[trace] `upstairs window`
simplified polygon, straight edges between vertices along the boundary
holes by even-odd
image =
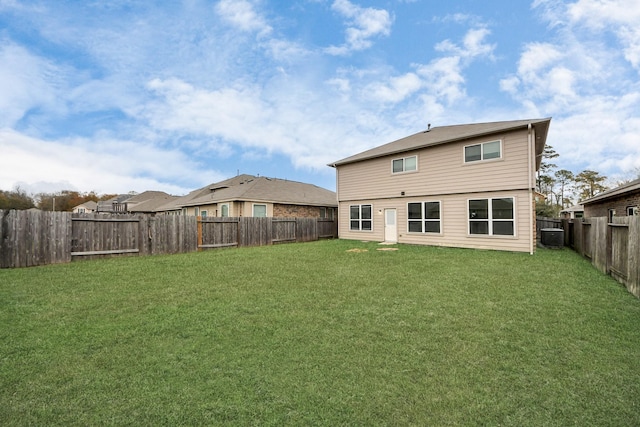
[[[350,205],[350,230],[357,231],[372,231],[372,205]]]
[[[397,174],[395,173],[411,172],[417,170],[417,156],[410,156],[404,158],[396,159],[392,160],[392,173]]]
[[[498,140],[484,143],[467,146],[464,147],[464,151],[465,163],[501,158],[501,141]]]

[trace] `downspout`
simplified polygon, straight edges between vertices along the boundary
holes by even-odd
[[[532,180],[533,170],[532,161],[534,166],[536,160],[534,156],[532,156],[532,142],[533,144],[532,131],[532,126],[530,122],[528,125],[528,160],[529,158],[528,167],[528,186],[530,194],[529,205],[528,209],[529,213],[530,234],[530,255],[534,255],[535,241],[535,228],[533,214],[535,200],[534,195],[533,184]],[[533,153],[535,153],[534,149]]]
[[[336,216],[337,230],[337,234],[338,240],[340,237],[340,220],[339,222],[341,206],[340,207],[339,185],[339,174],[337,165],[334,164],[333,167],[335,168],[336,172],[336,195],[337,209]]]

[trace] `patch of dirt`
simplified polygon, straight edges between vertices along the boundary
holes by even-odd
[[[396,251],[399,249],[397,248],[379,248],[376,250],[381,251]]]
[[[352,252],[357,253],[368,252],[368,249],[361,249],[356,248],[352,249],[346,250],[346,252]]]

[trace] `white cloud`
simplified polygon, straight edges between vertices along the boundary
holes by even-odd
[[[356,5],[346,0],[335,0],[331,8],[347,19],[347,27],[345,31],[345,44],[338,46],[331,46],[325,51],[332,55],[344,55],[354,51],[363,50],[371,47],[373,43],[371,39],[377,36],[388,36],[391,32],[391,27],[393,20],[388,11],[382,9],[366,8]]]
[[[0,49],[0,74],[0,126],[12,127],[30,110],[34,108],[51,108],[57,101],[58,91],[52,78],[56,74],[55,66],[47,61],[32,54],[25,49],[14,44],[4,42]]]
[[[232,24],[243,31],[254,32],[264,36],[272,32],[272,27],[267,22],[255,9],[253,4],[246,0],[221,0],[216,4],[215,9],[219,15]]]
[[[442,41],[436,45],[436,50],[447,53],[451,53],[462,58],[472,58],[480,56],[485,56],[490,58],[495,48],[495,44],[488,44],[484,42],[485,38],[491,33],[487,28],[481,27],[483,28],[472,28],[464,36],[461,46],[457,45],[449,40]]]
[[[570,24],[579,27],[583,26],[592,31],[610,31],[617,36],[622,47],[625,57],[636,70],[640,71],[640,25],[640,2],[623,0],[580,0],[567,6],[567,13]]]
[[[414,73],[408,73],[404,75],[396,77],[391,77],[388,84],[377,82],[369,86],[368,91],[371,97],[379,101],[385,102],[396,103],[403,101],[420,89],[423,85],[423,83],[419,76]]]
[[[554,117],[548,141],[560,155],[561,166],[578,172],[589,167],[607,175],[616,175],[640,162],[640,128],[637,124],[640,107],[640,85],[631,67],[637,67],[637,24],[640,20],[640,2],[605,0],[581,0],[568,4],[539,0],[534,5],[551,25],[556,35],[551,41],[530,43],[524,46],[516,72],[500,81],[500,88],[511,95],[522,104],[524,110],[537,111],[542,115]],[[612,49],[609,34],[615,34],[623,49]]]
[[[184,176],[196,176],[213,181],[223,177],[217,172],[205,169],[178,150],[163,150],[148,143],[143,144],[136,142],[108,139],[95,141],[80,138],[64,141],[43,140],[27,136],[10,129],[1,129],[0,134],[0,144],[3,154],[0,158],[0,188],[14,188],[17,184],[34,192],[70,189],[93,190],[102,193],[139,191],[154,189],[176,194],[183,194],[192,189],[169,183],[184,181]],[[28,172],[28,180],[15,178],[25,176],[25,168]]]

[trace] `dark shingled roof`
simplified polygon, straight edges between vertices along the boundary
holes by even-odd
[[[593,197],[588,199],[581,202],[583,204],[589,204],[615,197],[619,196],[631,191],[640,190],[640,179],[637,179],[628,183],[615,188],[603,192]]]

